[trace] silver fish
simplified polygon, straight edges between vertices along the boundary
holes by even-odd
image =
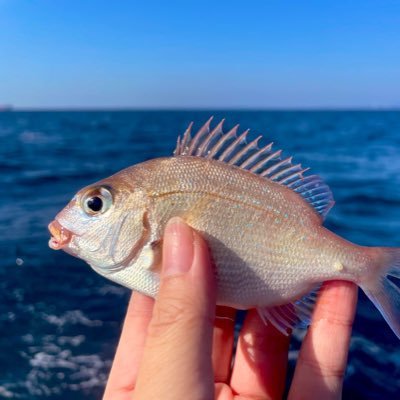
[[[225,134],[222,130],[223,121],[210,130],[210,120],[191,138],[191,125],[178,141],[173,157],[154,159],[125,169],[110,177],[80,190],[49,226],[52,237],[49,243],[53,249],[62,249],[86,261],[100,274],[127,287],[154,297],[158,292],[163,230],[168,220],[174,216],[179,216],[204,236],[209,245],[217,268],[218,290],[218,303],[240,309],[257,308],[263,319],[270,322],[286,335],[294,326],[309,324],[316,294],[324,280],[345,280],[355,282],[376,305],[396,335],[400,338],[400,290],[387,276],[400,277],[400,248],[365,247],[350,243],[322,226],[324,218],[334,203],[330,189],[317,175],[305,175],[307,170],[292,162],[292,157],[281,159],[281,151],[274,151],[272,143],[260,148],[258,144],[260,137],[246,144],[247,131],[237,136],[238,125]]]

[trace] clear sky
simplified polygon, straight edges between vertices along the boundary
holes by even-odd
[[[136,1],[118,0],[0,0],[0,103],[11,103],[18,107],[131,107],[286,108],[400,107],[400,0],[332,0],[328,1],[286,0],[208,1],[144,0]]]

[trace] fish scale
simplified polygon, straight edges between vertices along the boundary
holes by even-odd
[[[211,129],[209,119],[192,138],[190,126],[178,141],[173,157],[158,158],[131,167],[81,190],[50,226],[53,236],[49,244],[56,249],[61,248],[85,260],[100,274],[123,285],[151,296],[157,295],[162,254],[162,235],[169,219],[178,215],[203,235],[209,246],[215,263],[218,287],[217,303],[241,309],[257,308],[262,318],[286,334],[296,325],[306,326],[310,321],[318,290],[323,281],[337,279],[352,281],[359,285],[378,308],[395,333],[400,338],[400,290],[386,275],[399,276],[400,262],[400,250],[396,248],[363,247],[346,241],[322,226],[323,220],[334,203],[330,188],[317,175],[305,175],[308,169],[292,162],[292,157],[281,159],[281,152],[269,144],[259,148],[260,137],[247,144],[248,130],[238,135],[238,125],[224,134],[221,122]],[[96,210],[90,209],[90,204],[96,204]]]

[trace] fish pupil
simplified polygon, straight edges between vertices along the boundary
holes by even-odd
[[[103,202],[101,198],[96,196],[89,198],[86,203],[88,208],[93,211],[96,212],[100,211],[101,210],[103,206]]]

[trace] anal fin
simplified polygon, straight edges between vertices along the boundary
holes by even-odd
[[[295,327],[304,328],[308,327],[310,324],[313,311],[321,285],[320,284],[311,292],[299,299],[291,303],[272,307],[260,308],[256,308],[261,318],[266,324],[271,323],[278,331],[287,336],[290,334]]]

